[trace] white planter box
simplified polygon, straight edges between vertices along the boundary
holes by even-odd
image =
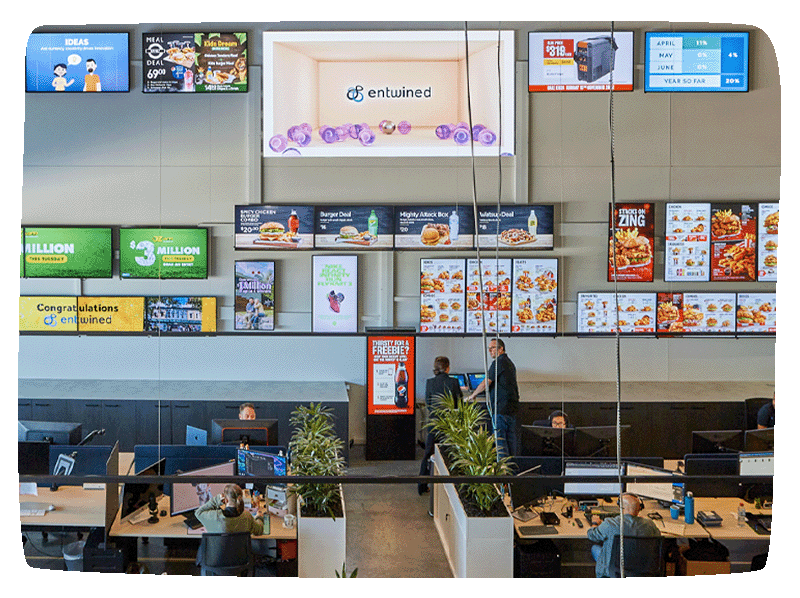
[[[299,504],[297,510],[298,570],[298,578],[321,578],[328,577],[335,578],[337,571],[341,572],[346,559],[346,514],[343,493],[342,494],[342,508],[344,515],[335,519],[328,517],[303,517],[301,513],[302,509]]]
[[[459,578],[513,578],[513,521],[511,517],[467,517],[454,484],[433,484],[434,522],[443,545],[453,576]],[[438,445],[435,447],[433,475],[449,475]]]

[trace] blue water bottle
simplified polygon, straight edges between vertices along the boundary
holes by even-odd
[[[685,516],[685,522],[690,525],[694,523],[694,498],[691,492],[688,492],[685,497],[685,506],[684,510]]]

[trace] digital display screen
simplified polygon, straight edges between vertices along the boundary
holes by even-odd
[[[144,67],[143,92],[246,92],[248,88],[248,54],[246,33],[144,33],[143,38],[143,63]]]
[[[249,261],[236,261],[234,277],[235,284],[234,311],[235,320],[234,325],[234,330],[274,330],[275,302],[275,262]]]
[[[615,91],[633,91],[633,31],[615,31],[612,38],[611,30],[590,32],[529,32],[528,88],[530,92],[556,92],[571,91],[584,92],[609,90],[612,78]]]
[[[471,205],[421,205],[395,207],[394,217],[395,227],[395,249],[449,250],[461,248],[472,248],[474,243],[474,224],[473,209]]]
[[[29,36],[26,51],[26,92],[129,92],[129,33],[59,33],[33,33]]]
[[[461,333],[465,331],[465,309],[466,285],[464,277],[465,265],[465,259],[450,258],[452,259],[421,259],[420,264],[420,333]]]
[[[523,207],[504,206],[478,206],[478,226],[477,243],[481,248],[486,247],[505,249],[530,250],[544,250],[553,249],[554,245],[553,228],[554,205],[531,205]]]
[[[514,258],[513,263],[513,275],[511,329],[511,333],[555,333],[557,329],[557,316],[558,260],[551,259]]]
[[[623,282],[652,282],[654,278],[654,203],[619,203],[614,205],[609,204],[609,249],[607,275],[608,282],[618,281]]]
[[[735,331],[736,293],[728,292],[717,292],[715,293],[658,293],[657,322],[657,331],[661,332],[681,334],[686,333],[731,333]]]
[[[751,333],[760,332],[775,333],[777,326],[777,310],[776,293],[738,293],[737,299],[738,303],[736,314],[736,331],[742,333]]]
[[[144,331],[173,332],[186,332],[195,333],[216,331],[216,297],[184,297],[160,296],[160,297],[144,297]]]
[[[314,255],[312,261],[312,332],[339,332],[354,333],[358,331],[358,255]]]
[[[577,306],[578,328],[578,333],[613,333],[617,331],[617,317],[619,321],[619,333],[654,333],[656,328],[656,293],[619,293],[615,301],[614,292],[583,292],[578,294]]]
[[[749,84],[749,32],[645,32],[645,69],[644,76],[646,92],[747,92]]]
[[[481,332],[483,327],[488,332],[503,332],[507,333],[511,331],[511,313],[512,303],[511,296],[512,262],[511,258],[484,258],[480,260],[469,258],[466,265],[467,273],[466,304],[467,332]]]
[[[415,402],[414,398],[415,378],[415,336],[386,335],[388,336],[367,336],[367,403],[369,415],[413,415]]]
[[[390,206],[325,206],[316,207],[315,222],[315,248],[356,249],[392,249],[394,244],[394,208]]]
[[[125,278],[192,279],[203,279],[208,277],[208,230],[204,228],[121,228],[120,233],[120,277]]]
[[[314,207],[295,205],[236,205],[235,210],[234,249],[265,250],[301,250],[314,248]]]
[[[31,278],[110,278],[112,274],[112,228],[92,228],[22,227],[21,265],[20,276]]]

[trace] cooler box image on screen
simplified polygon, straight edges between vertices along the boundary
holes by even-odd
[[[596,37],[586,39],[578,42],[574,59],[577,66],[578,80],[591,83],[611,72],[614,68],[614,52],[618,47],[611,37]]]

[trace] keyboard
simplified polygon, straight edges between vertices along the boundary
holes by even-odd
[[[678,536],[683,536],[685,529],[685,525],[671,521],[666,521],[662,520],[663,525],[662,532]]]
[[[43,509],[26,509],[20,508],[20,516],[25,517],[39,517],[44,516],[46,511]]]
[[[558,534],[557,530],[554,526],[544,525],[534,525],[530,526],[520,526],[517,528],[518,534],[522,537],[543,535]]]

